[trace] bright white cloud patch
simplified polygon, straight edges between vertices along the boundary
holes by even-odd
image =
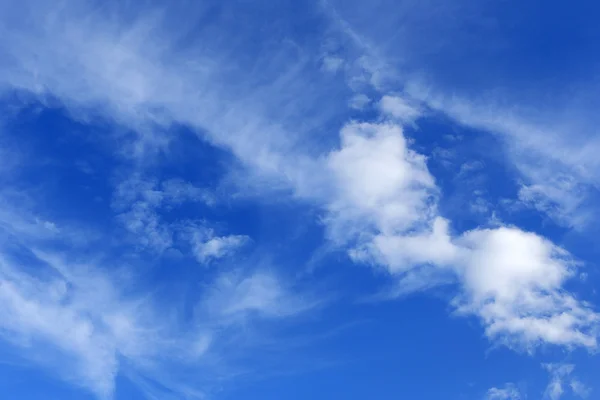
[[[341,149],[330,153],[327,159],[327,166],[331,171],[335,192],[332,200],[327,206],[329,213],[328,219],[333,237],[340,240],[348,239],[348,235],[354,235],[363,232],[365,228],[388,233],[413,229],[429,218],[432,213],[429,201],[435,192],[435,183],[426,166],[424,157],[414,152],[408,148],[400,126],[389,124],[352,123],[345,126],[341,131]]]
[[[327,207],[329,214],[326,220],[333,239],[343,243],[354,242],[349,254],[354,260],[383,265],[393,274],[409,279],[406,285],[416,290],[430,287],[429,282],[437,280],[436,275],[454,274],[460,285],[460,295],[453,301],[459,313],[476,315],[482,320],[488,337],[512,347],[531,349],[542,343],[593,348],[597,346],[599,315],[562,289],[564,282],[575,275],[576,264],[567,252],[538,235],[512,227],[478,229],[456,236],[450,232],[449,222],[437,214],[437,188],[423,157],[409,149],[400,126],[389,124],[352,123],[341,130],[341,149],[330,154],[326,162],[333,173],[335,191]],[[422,269],[423,273],[419,279],[420,268],[426,265],[435,267]]]
[[[518,345],[534,346],[538,343],[549,343],[572,346],[596,347],[597,327],[599,316],[562,289],[564,281],[574,275],[574,264],[567,253],[541,237],[515,228],[504,227],[468,232],[460,238],[459,243],[466,249],[464,262],[460,267],[465,286],[466,304],[459,307],[461,312],[474,312],[481,317],[486,326],[486,333],[491,337],[498,337]]]
[[[425,264],[432,264],[441,269],[445,269],[451,266],[459,256],[460,249],[452,241],[449,230],[449,222],[442,217],[435,217],[420,229],[405,233],[400,232],[393,234],[380,233],[374,237],[372,243],[366,247],[379,263],[386,265],[390,271],[395,274],[405,272],[417,266]]]

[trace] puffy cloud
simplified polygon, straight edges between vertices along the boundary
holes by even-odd
[[[539,343],[548,343],[571,346],[596,347],[597,327],[600,316],[563,290],[564,281],[574,275],[574,263],[566,252],[535,234],[510,227],[468,231],[457,241],[466,249],[459,269],[464,283],[465,295],[459,302],[459,312],[470,312],[478,314],[486,326],[487,335],[518,346],[532,347]]]
[[[597,90],[593,74],[587,77],[571,74],[555,84],[549,97],[545,78],[536,73],[527,79],[527,88],[505,79],[511,71],[503,68],[503,78],[496,82],[489,73],[482,81],[477,73],[487,62],[493,71],[497,57],[487,58],[475,71],[463,65],[457,68],[447,67],[456,51],[468,53],[480,61],[473,49],[474,42],[486,47],[504,31],[481,29],[482,37],[473,37],[472,23],[481,20],[489,10],[487,3],[451,3],[436,1],[436,7],[425,7],[410,1],[400,3],[389,1],[379,2],[376,10],[363,2],[332,1],[326,10],[347,41],[352,41],[363,54],[383,67],[383,74],[391,75],[402,89],[401,101],[410,105],[415,103],[448,117],[461,124],[498,136],[504,145],[500,148],[516,167],[527,190],[523,194],[524,203],[540,211],[544,211],[559,224],[580,229],[589,227],[596,214],[594,200],[597,195],[599,165],[597,155],[599,143],[597,132],[598,118],[594,108]],[[425,29],[421,23],[425,15],[429,23]],[[587,52],[583,51],[574,55],[584,57]],[[456,79],[466,84],[456,86]],[[512,54],[517,45],[505,54]],[[546,33],[555,32],[553,26]],[[389,43],[390,37],[397,39]]]
[[[386,233],[392,233],[398,231],[407,231],[416,227],[432,215],[432,208],[429,202],[436,190],[434,180],[427,169],[424,157],[409,149],[400,126],[392,124],[351,123],[342,128],[340,133],[341,148],[328,154],[326,162],[332,176],[334,190],[327,206],[329,214],[327,218],[334,238],[342,240],[346,236],[356,233],[366,227]]]
[[[600,316],[585,304],[563,290],[565,282],[575,275],[577,264],[567,252],[539,235],[508,226],[472,230],[456,236],[450,231],[449,222],[439,215],[437,209],[437,188],[423,157],[408,148],[400,126],[388,123],[380,124],[352,123],[341,129],[341,148],[329,154],[326,162],[332,173],[334,191],[327,200],[328,215],[325,219],[333,240],[350,245],[349,255],[355,260],[383,266],[401,280],[399,293],[430,288],[432,283],[448,283],[447,274],[453,274],[461,292],[452,303],[461,315],[475,315],[481,319],[488,337],[512,347],[531,350],[541,343],[596,348]]]
[[[453,236],[447,220],[437,215],[437,188],[423,157],[408,148],[400,126],[392,124],[351,123],[341,130],[341,148],[329,154],[327,164],[332,173],[334,191],[326,203],[328,214],[325,219],[333,240],[351,245],[349,253],[354,260],[380,265],[401,280],[399,294],[408,291],[426,289],[437,283],[458,282],[460,293],[453,302],[459,314],[479,316],[488,337],[512,347],[531,350],[541,343],[596,348],[599,318],[598,314],[563,289],[564,283],[575,274],[577,264],[568,253],[537,234],[510,227],[478,229]],[[454,274],[455,280],[445,278]]]
[[[431,231],[408,235],[378,236],[367,247],[369,256],[374,253],[379,264],[387,267],[391,273],[411,281],[410,285],[417,289],[427,288],[442,274],[454,274],[459,285],[460,294],[452,301],[459,314],[477,316],[481,319],[488,337],[511,347],[530,350],[543,343],[568,346],[596,347],[600,316],[587,305],[563,290],[565,281],[576,274],[575,263],[566,252],[538,235],[512,227],[503,227],[470,231],[453,238],[448,233],[447,222],[436,218]],[[422,270],[419,265],[433,266]],[[438,283],[448,283],[447,279]],[[364,256],[365,251],[357,253]]]
[[[402,235],[400,234],[390,235],[380,234],[374,237],[370,248],[375,254],[380,263],[386,265],[392,273],[404,272],[416,266],[424,264],[432,264],[440,268],[449,267],[459,255],[460,248],[453,244],[449,232],[449,222],[443,218],[437,216],[432,222],[430,228]]]

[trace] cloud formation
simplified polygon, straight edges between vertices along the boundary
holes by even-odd
[[[332,152],[327,159],[337,192],[327,201],[328,216],[325,220],[335,241],[352,244],[349,253],[354,260],[384,266],[393,275],[410,278],[415,288],[428,288],[427,282],[415,285],[419,269],[423,267],[422,281],[431,280],[431,265],[441,274],[452,273],[458,280],[461,293],[453,302],[459,314],[474,314],[483,322],[488,337],[512,347],[531,349],[542,343],[596,348],[599,316],[585,304],[563,290],[564,282],[575,275],[577,264],[567,252],[536,234],[510,226],[479,228],[456,235],[450,231],[449,222],[437,212],[437,188],[422,156],[407,148],[402,126],[391,124],[351,124],[341,129],[341,150]]]
[[[41,214],[13,204],[5,194],[6,186],[0,197],[6,213],[0,214],[0,271],[1,335],[4,340],[17,348],[21,358],[46,368],[77,387],[85,388],[101,399],[113,398],[117,376],[128,376],[138,382],[141,389],[158,396],[166,395],[163,390],[200,399],[211,389],[211,379],[223,379],[231,368],[247,368],[232,361],[241,352],[251,352],[260,345],[250,340],[235,344],[235,351],[230,347],[241,323],[249,330],[259,318],[273,320],[296,317],[318,305],[311,295],[300,295],[300,289],[286,284],[282,277],[257,267],[232,271],[224,269],[205,279],[204,289],[187,300],[171,295],[181,288],[176,280],[148,288],[143,256],[133,251],[141,262],[113,255],[107,237],[111,233],[80,231],[65,223],[53,223],[39,218]],[[193,373],[206,377],[192,382],[185,378]],[[189,307],[195,310],[192,316],[182,316],[182,310]],[[148,196],[148,191],[144,191],[146,200],[164,196],[158,191],[156,196]],[[186,283],[191,287],[199,284],[195,281]],[[81,236],[89,236],[88,240],[82,240]],[[35,201],[32,206],[40,208]]]
[[[580,398],[584,399],[588,397],[591,391],[587,386],[571,375],[576,367],[572,364],[544,364],[543,367],[547,370],[550,375],[550,381],[548,384],[544,393],[544,397],[551,400],[559,400],[567,390],[571,390],[574,395]]]
[[[486,400],[518,400],[522,399],[521,393],[514,384],[505,384],[502,388],[496,388],[496,387],[489,389],[486,396]]]
[[[186,38],[206,10],[193,8],[186,19],[178,18],[188,9],[154,10],[134,16],[114,2],[99,10],[84,0],[58,10],[49,2],[36,6],[28,1],[0,6],[2,46],[7,54],[0,64],[2,93],[24,92],[48,107],[57,102],[83,125],[105,120],[129,133],[109,135],[108,141],[136,166],[136,173],[116,184],[111,205],[116,219],[130,236],[132,253],[161,255],[171,248],[184,249],[203,266],[232,255],[252,239],[242,234],[221,232],[205,220],[186,218],[170,221],[166,212],[188,202],[214,206],[214,195],[185,181],[145,178],[144,170],[173,139],[172,126],[186,126],[202,139],[231,153],[244,173],[237,189],[243,192],[242,182],[266,198],[275,193],[318,209],[327,239],[353,261],[382,270],[405,294],[445,284],[454,289],[451,304],[454,314],[478,318],[489,340],[529,352],[544,344],[596,349],[600,315],[566,287],[581,265],[570,253],[542,235],[499,222],[459,231],[439,207],[443,193],[428,165],[428,157],[414,149],[405,131],[431,110],[442,111],[460,122],[514,136],[518,149],[538,148],[525,140],[530,128],[519,121],[481,112],[476,106],[407,85],[403,92],[386,88],[387,66],[371,53],[346,60],[337,56],[311,56],[311,46],[274,42],[252,38],[240,43],[246,32],[224,32],[214,23],[191,44]],[[251,321],[271,321],[300,315],[319,305],[275,271],[253,267],[212,271],[202,292],[191,304],[161,304],[150,290],[142,290],[126,277],[132,270],[113,268],[100,251],[82,250],[69,241],[77,234],[45,218],[1,210],[2,231],[21,246],[30,259],[14,259],[2,252],[0,282],[1,322],[5,338],[39,363],[59,370],[102,398],[111,398],[117,376],[126,365],[176,391],[196,392],[164,371],[184,367],[205,373],[205,359],[227,358],[228,334],[234,336]],[[581,205],[574,199],[586,174],[573,166],[573,153],[566,159],[557,157],[555,144],[542,155],[552,161],[534,169],[527,160],[518,166],[527,181],[520,187],[519,200],[573,225]],[[553,378],[546,395],[555,400],[562,396],[565,380],[573,368],[548,367]],[[488,391],[488,399],[520,399],[518,391],[510,385]],[[61,355],[47,358],[35,352],[50,343]],[[360,52],[369,47],[345,24]],[[588,393],[578,380],[569,381],[574,394]],[[562,177],[550,180],[557,165],[569,167]],[[40,276],[26,271],[29,265],[41,265],[46,272]],[[71,253],[46,248],[48,237]],[[260,43],[254,55],[244,51],[250,42]],[[365,118],[345,115],[348,104]],[[332,92],[344,100],[332,105]],[[26,12],[28,23],[14,23]],[[235,43],[232,49],[223,49],[222,43]],[[194,316],[181,318],[182,308]]]
[[[347,122],[340,130],[340,146],[323,157],[291,149],[283,138],[294,137],[295,133],[281,128],[288,122],[285,118],[271,121],[268,115],[250,105],[229,108],[222,116],[209,111],[223,104],[223,90],[213,91],[217,68],[192,70],[189,63],[174,63],[187,53],[169,56],[168,36],[159,38],[158,34],[168,19],[141,18],[126,32],[117,37],[110,24],[91,30],[65,14],[53,24],[43,23],[39,28],[47,31],[42,35],[32,36],[21,30],[11,31],[11,36],[20,38],[24,45],[10,48],[17,64],[9,65],[5,78],[10,85],[34,91],[34,82],[43,82],[43,90],[59,98],[69,107],[83,109],[99,101],[104,105],[104,114],[129,126],[140,126],[141,120],[162,124],[165,120],[191,124],[205,132],[213,143],[226,146],[259,177],[282,182],[293,190],[298,197],[315,203],[326,211],[324,219],[330,237],[334,242],[347,245],[352,259],[385,267],[400,280],[409,273],[414,283],[419,268],[426,268],[422,279],[430,279],[431,272],[455,275],[459,283],[459,293],[454,302],[458,313],[477,315],[484,324],[488,337],[513,345],[529,347],[542,343],[595,348],[598,316],[583,303],[563,290],[563,284],[573,273],[576,264],[565,251],[536,234],[513,227],[483,228],[457,234],[451,233],[451,223],[437,212],[439,190],[426,164],[426,157],[410,149],[401,124],[419,117],[419,112],[396,95],[382,94],[380,104],[383,111],[400,122]],[[163,189],[143,180],[133,184],[121,185],[117,192],[117,207],[125,207],[121,215],[125,227],[151,248],[167,249],[173,241],[171,228],[160,223],[155,210],[166,202],[177,202],[198,198],[207,201],[204,194],[179,182],[166,183]],[[202,260],[221,255],[240,244],[241,237],[209,237],[193,243],[197,257]],[[44,47],[44,69],[35,73],[27,52]],[[40,42],[60,40],[73,50],[66,55],[70,63],[52,52],[56,46]],[[62,65],[75,66],[71,74],[75,79],[55,79],[63,74]],[[361,61],[362,70],[374,77],[375,69]],[[97,66],[112,59],[110,68],[96,70]],[[249,136],[260,133],[261,141],[251,140]],[[118,39],[119,46],[106,50]],[[17,80],[15,65],[21,70]],[[202,101],[195,94],[203,91]],[[154,110],[161,109],[160,120]],[[277,81],[268,91],[277,89]],[[414,287],[429,287],[424,283]]]

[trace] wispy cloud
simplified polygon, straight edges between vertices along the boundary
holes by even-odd
[[[19,250],[15,252],[15,242],[2,240],[0,256],[0,293],[2,338],[20,349],[20,355],[34,364],[47,368],[73,384],[88,389],[101,399],[112,398],[117,375],[136,376],[143,388],[146,382],[154,381],[174,392],[193,398],[203,398],[203,394],[211,390],[208,375],[222,380],[228,369],[242,367],[234,364],[229,342],[235,330],[227,334],[222,329],[223,324],[242,323],[249,328],[257,318],[267,317],[271,320],[299,315],[318,304],[296,293],[297,288],[284,284],[280,277],[261,270],[237,270],[234,274],[225,270],[212,280],[207,280],[204,289],[187,305],[198,309],[193,317],[183,317],[180,310],[187,306],[178,296],[163,296],[164,289],[145,285],[143,269],[133,268],[130,263],[110,256],[110,247],[96,247],[102,242],[94,241],[94,249],[79,241],[70,241],[77,234],[68,225],[62,224],[60,234],[54,231],[46,232],[48,223],[36,226],[23,235],[20,226],[11,223],[32,219],[22,209],[19,215],[12,214],[10,219],[3,219],[1,233],[17,241]],[[258,344],[249,340],[237,344],[236,351],[251,351]],[[194,371],[208,378],[191,384],[182,380]]]
[[[384,95],[381,99],[379,105],[382,112],[405,123],[410,123],[422,116],[422,112],[419,108],[419,104],[411,104],[410,100],[399,96]]]
[[[126,230],[132,234],[132,240],[142,247],[160,254],[174,245],[175,235],[184,221],[163,220],[161,213],[187,202],[208,205],[214,204],[214,197],[209,191],[180,180],[168,180],[159,182],[154,179],[145,179],[135,173],[134,175],[120,182],[116,187],[112,204],[117,214],[117,218]],[[198,238],[193,238],[195,247]]]
[[[570,364],[548,364],[543,366],[550,372],[551,379],[545,391],[544,396],[552,400],[557,400],[562,396],[564,392],[563,385],[563,379],[571,374],[574,369],[574,365]]]
[[[588,398],[592,391],[591,388],[586,385],[580,381],[576,379],[572,379],[570,383],[570,387],[573,393],[577,396],[583,399],[584,399]]]
[[[194,255],[198,261],[203,264],[210,262],[212,260],[216,260],[231,254],[240,247],[249,241],[249,237],[242,235],[214,236],[212,230],[208,229],[201,229],[200,231],[196,230],[193,234],[192,245]]]
[[[505,151],[519,171],[524,182],[519,197],[525,204],[546,213],[558,223],[570,227],[584,229],[590,212],[587,204],[590,198],[595,192],[595,177],[597,168],[595,162],[565,140],[570,135],[552,126],[539,125],[515,114],[510,110],[504,110],[493,105],[481,104],[460,98],[453,97],[449,98],[424,92],[422,88],[416,87],[408,91],[416,98],[427,103],[429,107],[447,114],[461,123],[501,135],[506,145]],[[590,142],[584,146],[590,149],[596,146],[594,139],[584,138],[579,140]],[[554,126],[561,126],[557,121]]]
[[[518,389],[514,384],[509,383],[500,388],[496,388],[496,387],[489,389],[486,395],[486,400],[518,400],[522,399],[521,393]]]
[[[254,313],[267,318],[291,316],[313,307],[316,303],[308,302],[299,298],[293,298],[288,295],[289,291],[274,274],[266,271],[260,271],[248,276],[235,271],[223,274],[219,277],[207,296],[202,306],[210,313],[215,313],[227,321],[236,320],[240,318],[244,318],[248,315]]]
[[[571,375],[576,367],[572,364],[543,364],[543,367],[550,373],[550,381],[544,393],[545,398],[552,400],[559,400],[567,390],[571,390],[575,395],[581,398],[587,398],[591,390],[576,378]]]

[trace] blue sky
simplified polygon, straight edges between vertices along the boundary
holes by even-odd
[[[10,399],[267,399],[569,400],[597,398],[600,311],[597,236],[600,174],[598,125],[600,44],[599,7],[591,2],[391,0],[173,1],[21,1],[0,2],[0,397]]]

